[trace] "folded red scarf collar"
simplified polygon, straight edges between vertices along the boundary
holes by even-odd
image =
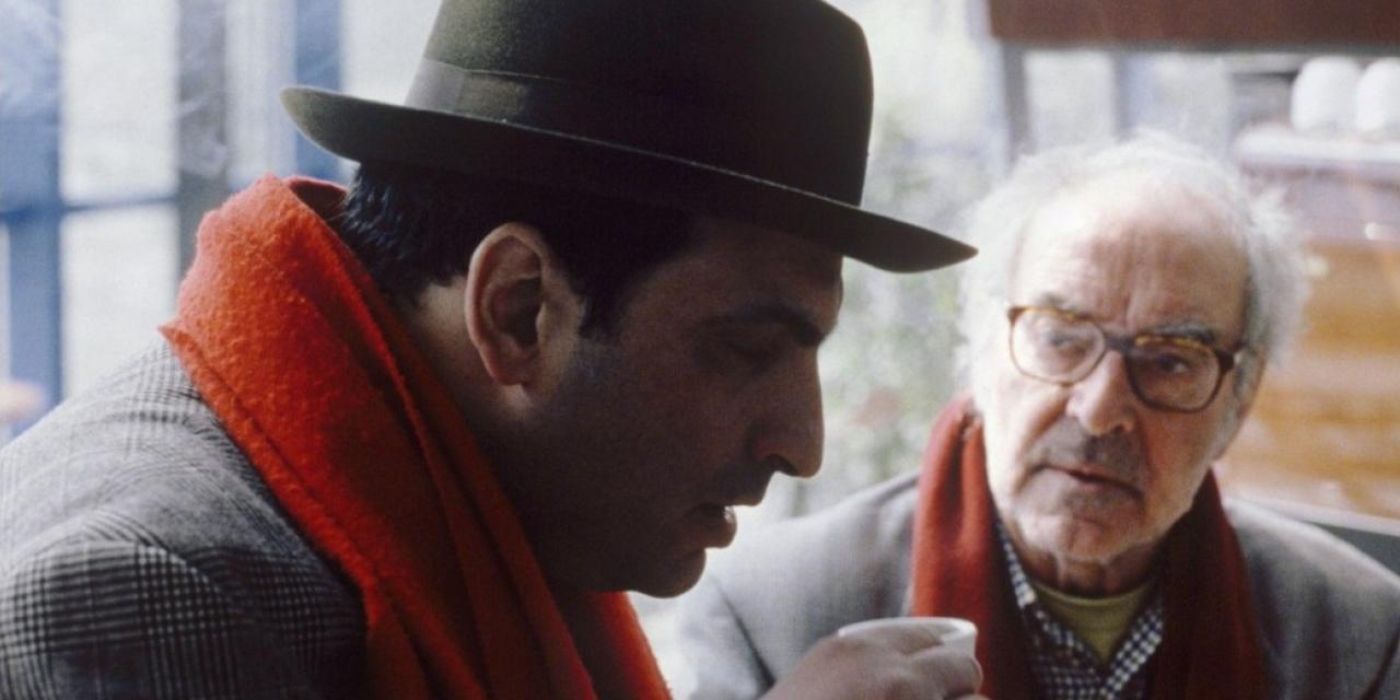
[[[969,399],[963,397],[946,408],[936,421],[921,473],[913,539],[912,612],[917,615],[943,615],[969,618],[978,625],[977,655],[986,679],[981,693],[993,698],[1031,698],[1035,695],[1027,648],[1000,544],[994,535],[995,511],[987,483],[981,421],[971,414]],[[1235,700],[1267,697],[1263,660],[1243,557],[1233,530],[1226,519],[1214,477],[1208,475],[1189,512],[1173,528],[1167,540],[1162,572],[1165,621],[1164,639],[1152,662],[1150,697],[1160,700],[1178,698]]]
[[[206,217],[199,230],[198,257],[181,286],[176,317],[162,330],[203,396],[305,536],[359,588],[366,622],[366,695],[387,698],[661,698],[668,692],[625,595],[551,590],[504,492],[468,432],[464,419],[363,269],[323,220],[338,209],[344,191],[328,183],[268,176]]]

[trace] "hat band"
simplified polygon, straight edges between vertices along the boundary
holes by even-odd
[[[615,144],[731,170],[856,205],[860,202],[866,155],[864,136],[841,133],[836,127],[824,128],[820,110],[783,110],[770,99],[761,107],[748,106],[743,114],[696,101],[637,94],[613,88],[578,84],[542,76],[470,70],[424,57],[420,64],[405,104],[410,107],[450,113]]]

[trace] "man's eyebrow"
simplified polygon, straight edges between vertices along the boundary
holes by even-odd
[[[1178,322],[1157,325],[1143,330],[1140,332],[1152,335],[1187,338],[1206,345],[1214,345],[1217,340],[1217,334],[1214,329],[1204,324],[1196,322]]]
[[[830,331],[823,329],[810,314],[798,308],[779,302],[764,302],[745,306],[709,319],[705,325],[716,326],[777,324],[786,329],[793,337],[799,345],[806,347],[816,347],[828,336]]]
[[[1139,330],[1134,334],[1142,334],[1186,338],[1207,345],[1213,345],[1217,342],[1218,334],[1214,329],[1203,323],[1192,321],[1181,321],[1160,324]],[[1060,295],[1053,293],[1045,293],[1035,298],[1034,305],[1050,307],[1082,318],[1091,318],[1083,309],[1069,303]]]
[[[1033,306],[1052,308],[1069,314],[1078,317],[1087,319],[1091,316],[1081,308],[1072,304],[1056,293],[1051,292],[1044,293],[1034,298],[1031,304]]]

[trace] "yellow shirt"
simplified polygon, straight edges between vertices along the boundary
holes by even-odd
[[[1147,601],[1153,589],[1153,581],[1148,582],[1137,588],[1118,595],[1101,598],[1088,598],[1070,595],[1050,588],[1032,579],[1031,584],[1034,588],[1041,604],[1058,620],[1075,632],[1096,654],[1102,662],[1107,663],[1128,629],[1135,616]]]

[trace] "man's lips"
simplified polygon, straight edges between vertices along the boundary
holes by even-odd
[[[1042,468],[1066,475],[1079,482],[1091,485],[1117,487],[1136,494],[1140,491],[1136,484],[1114,473],[1096,465],[1063,465],[1049,464]]]
[[[707,547],[727,547],[733,540],[737,532],[737,521],[733,507],[721,504],[711,503],[699,505],[695,510],[701,521],[706,534]]]
[[[703,503],[696,507],[693,512],[701,523],[706,547],[726,547],[731,544],[737,533],[737,520],[734,507],[741,506],[756,506],[764,499],[767,483],[765,482],[754,487],[719,494],[716,500]]]

